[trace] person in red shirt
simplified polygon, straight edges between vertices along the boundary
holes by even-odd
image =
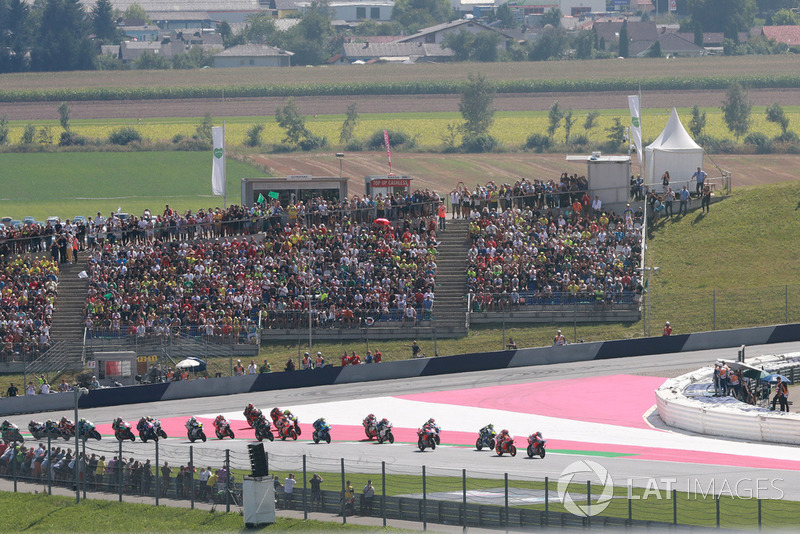
[[[380,363],[382,359],[382,354],[380,351],[376,350],[373,356],[373,362],[376,363]]]
[[[667,321],[663,329],[663,336],[670,336],[672,333],[672,328],[669,321]]]

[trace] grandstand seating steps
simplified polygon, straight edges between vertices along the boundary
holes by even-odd
[[[83,310],[85,305],[88,288],[88,279],[81,279],[78,275],[85,265],[82,261],[78,264],[59,264],[59,277],[58,292],[50,335],[51,341],[56,342],[63,342],[66,353],[66,360],[68,368],[83,368],[83,347],[84,325]]]

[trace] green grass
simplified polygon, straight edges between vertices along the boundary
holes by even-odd
[[[0,166],[3,170],[3,188],[0,192],[0,216],[19,218],[30,215],[42,220],[51,215],[59,216],[63,219],[80,215],[89,216],[101,210],[105,214],[120,207],[122,211],[139,215],[147,207],[155,213],[162,213],[165,203],[180,210],[222,206],[223,198],[211,196],[211,154],[206,152],[176,152],[70,153],[0,154]],[[264,176],[263,171],[228,157],[227,164],[227,177],[228,204],[238,204],[240,200],[240,179],[246,177]]]
[[[230,513],[196,510],[98,500],[85,500],[76,505],[74,498],[41,494],[12,493],[0,492],[0,531],[5,532],[210,532],[238,532],[244,529],[243,518],[237,513]],[[339,530],[355,530],[374,531],[380,529],[329,522],[283,518],[279,517],[275,524],[256,529],[260,531],[304,531],[321,532]]]

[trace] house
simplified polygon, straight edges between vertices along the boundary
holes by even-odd
[[[332,12],[332,20],[351,21],[355,21],[372,20],[380,22],[387,22],[391,19],[391,15],[394,4],[394,0],[330,0],[327,5]],[[296,3],[297,7],[301,13],[310,7],[312,0],[303,0]]]
[[[578,17],[590,13],[602,13],[606,11],[605,0],[510,0],[508,3],[509,6],[518,10],[526,17],[541,15],[555,8],[559,9],[563,15]]]
[[[696,57],[705,55],[709,52],[704,48],[696,45],[691,41],[686,40],[675,33],[660,33],[657,40],[659,43],[662,55],[667,56]],[[629,57],[646,57],[655,41],[648,44],[647,41],[636,41],[635,43],[631,43],[629,49]]]
[[[291,57],[294,53],[281,49],[265,45],[249,44],[238,45],[218,53],[213,56],[214,68],[251,67],[287,67],[291,66]]]
[[[785,44],[789,46],[800,46],[800,26],[796,25],[787,25],[783,26],[766,26],[762,27],[762,35],[769,40],[773,40],[779,43]]]
[[[658,38],[658,32],[654,22],[645,22],[627,21],[627,29],[629,44],[629,56],[635,56],[650,47]],[[621,21],[605,21],[594,23],[593,28],[597,34],[598,42],[602,50],[613,50],[618,49],[619,35],[623,22]]]
[[[155,24],[164,30],[183,30],[193,28],[215,28],[217,23],[207,12],[197,11],[154,11],[148,13]]]
[[[154,25],[142,24],[143,25],[122,26],[118,26],[118,30],[123,34],[124,38],[137,41],[153,41],[158,40],[161,30],[158,26]]]
[[[387,43],[355,42],[343,43],[343,55],[349,63],[356,61],[367,63],[373,61],[417,62],[427,62],[446,61],[452,58],[454,52],[438,43],[406,42],[396,42]]]
[[[146,52],[151,52],[155,54],[160,54],[162,45],[160,41],[122,41],[120,44],[120,49],[119,56],[123,61],[123,63],[131,63],[137,60],[140,56]]]
[[[447,23],[437,25],[426,28],[415,34],[397,39],[393,42],[403,43],[441,44],[446,36],[450,34],[457,34],[462,31],[466,31],[470,33],[475,34],[482,32],[494,32],[500,35],[502,39],[500,47],[506,49],[509,42],[513,41],[513,37],[507,33],[477,21],[470,19],[463,19]]]
[[[723,46],[724,34],[721,32],[703,32],[703,47],[708,48],[720,48]],[[682,38],[689,41],[694,42],[694,34],[691,32],[677,32],[677,35]],[[746,32],[738,32],[738,43],[746,42],[749,38],[749,34]]]
[[[302,0],[271,0],[271,8],[277,18],[284,18],[288,17],[292,18],[300,16],[300,9],[297,4]]]

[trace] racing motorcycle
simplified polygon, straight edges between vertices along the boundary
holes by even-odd
[[[490,450],[494,449],[496,444],[495,439],[496,432],[492,429],[483,428],[479,432],[479,436],[476,442],[476,447],[479,452],[485,447],[486,447]]]
[[[280,422],[284,419],[290,422],[293,426],[294,433],[298,436],[302,433],[296,416],[294,416],[288,409],[282,412],[277,406],[271,410],[270,415],[272,419],[275,426],[278,427],[283,422]]]
[[[24,440],[17,426],[9,421],[5,420],[0,426],[0,433],[2,437],[3,442],[7,444],[16,442],[22,443]]]
[[[95,425],[91,422],[82,418],[78,423],[78,435],[84,442],[91,438],[100,441],[101,437],[100,433],[96,430]]]
[[[75,425],[72,420],[67,419],[66,417],[62,417],[58,424],[58,430],[60,435],[63,439],[67,441],[74,438],[75,432]]]
[[[254,421],[252,426],[255,430],[255,436],[258,441],[261,441],[265,438],[272,442],[275,439],[271,430],[271,425],[269,421],[262,415]]]
[[[28,425],[28,429],[34,438],[38,440],[50,438],[55,439],[61,436],[57,422],[49,420],[44,423],[31,420]]]
[[[160,420],[153,418],[146,418],[142,417],[137,425],[137,429],[139,432],[139,436],[142,441],[146,443],[149,440],[157,441],[161,438],[167,439],[167,434],[161,427]]]
[[[248,425],[254,428],[254,424],[259,418],[263,416],[262,411],[251,404],[249,404],[245,409],[243,413],[247,421]]]
[[[530,459],[535,455],[537,455],[541,458],[544,458],[546,453],[545,448],[546,440],[542,437],[541,432],[536,432],[528,437],[528,441],[527,454]]]
[[[203,429],[203,423],[198,421],[192,416],[186,423],[185,425],[187,429],[187,438],[193,443],[199,439],[204,442],[205,442],[207,438]]]
[[[312,436],[313,440],[315,444],[319,443],[320,441],[324,441],[330,445],[331,440],[330,431],[331,425],[327,423],[324,419],[319,419],[313,423],[314,430]]]
[[[498,438],[496,442],[496,446],[495,450],[498,456],[501,456],[505,453],[509,453],[512,457],[516,456],[517,451],[514,442],[513,438],[511,436],[505,435],[502,440]]]
[[[366,437],[370,440],[377,437],[377,422],[376,418],[373,414],[369,414],[362,422],[364,429]]]
[[[383,419],[382,421],[378,423],[377,430],[377,440],[380,445],[385,441],[387,441],[390,443],[394,443],[394,437],[392,431],[393,426],[387,419]]]
[[[428,446],[431,450],[435,450],[437,444],[436,437],[436,432],[434,428],[427,425],[417,431],[418,437],[418,447],[420,451],[424,451]]]
[[[223,419],[219,421],[215,420],[214,424],[216,437],[219,439],[223,439],[227,436],[234,440],[234,433],[230,426],[230,424],[227,420]]]
[[[119,441],[124,441],[126,440],[135,441],[135,436],[132,431],[130,423],[125,422],[122,418],[116,418],[112,424],[112,429],[114,430],[114,434],[115,438]]]
[[[298,435],[295,430],[294,426],[288,419],[284,418],[278,420],[276,426],[278,430],[278,436],[281,440],[285,440],[289,438],[296,440]]]

